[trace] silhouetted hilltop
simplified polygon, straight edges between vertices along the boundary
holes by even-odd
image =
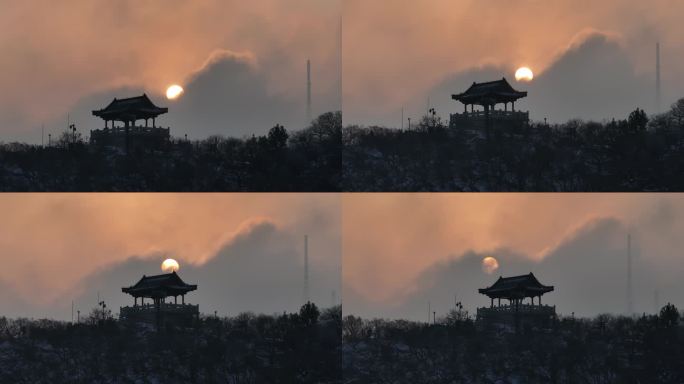
[[[670,111],[650,118],[638,108],[625,119],[600,123],[575,120],[559,125],[540,123],[523,124],[504,121],[492,121],[491,126],[475,128],[455,125],[450,128],[435,115],[425,116],[412,130],[402,130],[379,127],[348,126],[343,129],[343,190],[350,191],[684,191],[684,181],[681,177],[684,172],[684,98],[673,105]]]
[[[135,146],[127,152],[117,147],[104,147],[86,144],[77,133],[66,132],[50,147],[17,143],[0,145],[0,191],[305,191],[340,191],[342,112],[330,112],[317,117],[308,128],[290,133],[282,126],[274,126],[267,135],[241,139],[213,136],[201,141],[172,140],[162,147]]]
[[[313,305],[305,305],[296,313],[272,316],[247,313],[228,318],[209,316],[202,317],[195,328],[154,330],[147,327],[129,327],[96,310],[78,325],[48,320],[7,319],[0,317],[0,382],[9,383],[209,383],[340,383],[341,306],[320,311]]]
[[[434,324],[417,323],[401,320],[367,320],[347,315],[343,322],[343,370],[345,383],[678,383],[684,382],[684,327],[680,322],[680,314],[674,306],[668,304],[656,315],[644,315],[636,318],[602,315],[592,319],[561,318],[547,329],[527,327],[516,333],[512,329],[482,330],[465,312],[454,311]]]

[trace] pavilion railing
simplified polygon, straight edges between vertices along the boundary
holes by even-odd
[[[467,119],[476,120],[485,119],[487,118],[501,120],[521,121],[529,120],[529,111],[526,112],[522,111],[510,111],[494,110],[490,110],[488,113],[484,111],[476,111],[451,114],[450,116],[451,120],[463,120]]]
[[[170,127],[155,127],[135,126],[131,126],[127,128],[129,134],[168,134],[170,131]],[[91,134],[102,135],[117,135],[126,134],[126,127],[116,127],[108,128],[110,127],[92,130],[91,129]]]
[[[554,315],[556,312],[556,306],[542,305],[521,304],[519,305],[505,305],[489,307],[478,308],[477,313],[478,317],[483,317],[491,315],[516,313],[523,314],[546,315]]]
[[[161,303],[158,308],[155,304],[147,304],[123,307],[120,308],[120,315],[123,317],[144,313],[153,313],[158,310],[167,313],[197,314],[199,313],[199,305],[183,304]]]

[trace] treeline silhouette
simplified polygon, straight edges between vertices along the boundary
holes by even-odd
[[[634,317],[602,315],[589,319],[561,317],[546,330],[528,326],[516,332],[510,327],[483,329],[461,310],[455,310],[433,324],[418,323],[402,320],[366,320],[350,315],[343,319],[343,370],[346,383],[606,383],[684,383],[684,328],[679,311],[669,303],[656,315],[645,315]]]
[[[113,319],[110,314],[97,309],[78,324],[49,320],[37,320],[0,318],[0,382],[7,383],[194,383],[340,383],[342,378],[340,357],[342,316],[340,305],[320,311],[314,304],[306,303],[298,312],[272,316],[244,313],[234,317],[202,316],[196,327],[184,329],[170,328],[155,330],[151,327],[128,326]]]
[[[418,125],[409,130],[374,127],[346,126],[343,131],[343,189],[348,191],[684,191],[684,110],[684,99],[680,99],[668,112],[649,117],[642,109],[636,109],[625,119],[599,123],[576,120],[557,125],[535,123],[517,125],[498,122],[488,129],[472,130],[456,127],[451,129],[435,114],[424,116]]]
[[[120,148],[106,148],[87,145],[79,132],[66,131],[49,147],[18,143],[0,144],[0,191],[339,191],[341,187],[341,143],[342,117],[339,111],[322,114],[303,130],[289,132],[280,125],[274,127],[265,135],[240,139],[214,136],[198,141],[175,139],[163,148],[136,148],[127,152]]]

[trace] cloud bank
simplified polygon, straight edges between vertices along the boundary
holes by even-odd
[[[345,312],[368,316],[405,317],[416,320],[426,320],[428,301],[434,310],[443,315],[454,306],[454,296],[472,312],[479,306],[488,305],[488,299],[477,293],[477,289],[491,285],[499,275],[508,276],[533,272],[543,283],[556,286],[556,291],[543,297],[546,303],[557,305],[558,313],[588,316],[606,312],[625,313],[626,307],[627,233],[632,235],[634,309],[638,312],[654,312],[657,294],[659,306],[669,301],[682,307],[684,299],[680,293],[684,288],[678,276],[682,271],[680,249],[684,245],[676,232],[684,228],[684,201],[675,195],[622,195],[505,194],[469,195],[438,195],[429,199],[425,195],[399,196],[384,195],[384,205],[367,196],[345,202],[344,244],[345,278]],[[491,275],[483,270],[482,261],[487,256],[495,257],[500,265]],[[368,213],[359,220],[361,210]]]
[[[303,280],[303,236],[308,233],[312,283],[322,304],[329,304],[332,290],[339,283],[340,253],[340,212],[338,197],[324,194],[279,195],[265,194],[56,194],[11,194],[0,197],[0,205],[4,213],[0,228],[3,268],[0,272],[0,281],[9,288],[0,300],[5,315],[52,316],[63,319],[70,319],[70,304],[73,299],[82,310],[89,309],[95,304],[98,290],[113,307],[127,300],[119,288],[135,283],[143,274],[160,274],[160,264],[164,257],[173,257],[181,262],[183,278],[200,281],[202,305],[226,312],[236,310],[280,311],[301,301]],[[243,295],[244,299],[221,304],[229,295]]]
[[[228,73],[220,72],[209,76],[218,81],[215,76],[229,77],[222,85],[231,84],[231,76],[244,77],[254,85],[253,89],[227,90],[234,101],[240,92],[264,94],[269,97],[258,101],[277,100],[285,105],[302,105],[305,97],[305,62],[310,57],[314,70],[314,98],[316,111],[339,109],[339,30],[340,0],[267,0],[256,3],[228,0],[186,1],[182,0],[138,2],[127,0],[115,2],[79,0],[61,4],[57,13],[53,3],[46,0],[33,0],[24,2],[4,2],[0,22],[6,32],[0,38],[2,72],[0,76],[0,130],[3,141],[21,140],[40,143],[42,123],[47,132],[58,133],[65,127],[68,113],[85,130],[101,126],[88,112],[78,110],[78,102],[94,95],[106,94],[124,97],[129,95],[118,91],[128,89],[142,90],[159,99],[170,84],[182,82],[199,70],[215,51],[237,52],[253,57],[258,65],[248,71],[238,66]],[[222,128],[244,122],[225,113]],[[286,123],[287,116],[277,116],[277,107],[273,114],[261,113]],[[305,113],[303,106],[299,112],[296,122],[302,125]],[[257,130],[262,121],[258,120],[243,130]],[[237,133],[226,128],[221,131],[226,134]],[[215,129],[211,124],[206,130]]]
[[[345,2],[345,21],[343,55],[344,66],[345,122],[396,126],[400,125],[401,108],[405,107],[405,117],[417,118],[427,110],[427,98],[445,118],[448,112],[460,112],[462,107],[453,103],[448,95],[461,91],[474,81],[499,79],[504,76],[512,80],[515,69],[521,66],[530,66],[539,77],[529,85],[530,96],[524,104],[536,119],[562,120],[571,117],[590,119],[607,119],[639,106],[654,113],[655,85],[655,42],[660,41],[662,50],[663,108],[683,95],[677,94],[684,84],[682,41],[678,38],[684,31],[682,25],[673,15],[684,11],[684,5],[663,0],[643,3],[627,0],[610,0],[598,4],[587,1],[556,1],[549,3],[533,0],[498,2],[432,0],[418,4],[409,2],[394,3],[390,6],[383,2],[351,1]],[[591,102],[601,99],[602,114]],[[453,82],[448,90],[443,90],[449,80]]]

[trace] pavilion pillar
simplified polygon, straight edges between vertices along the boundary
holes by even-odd
[[[498,305],[500,308],[501,304],[501,298],[498,298]]]
[[[146,118],[145,121],[145,126],[147,129],[148,125],[148,120],[150,119]]]
[[[464,104],[464,113],[467,113],[467,104]]]
[[[153,118],[153,128],[157,127],[156,126],[156,118],[153,117],[152,120]]]
[[[184,302],[184,295],[180,296],[182,297],[182,304],[186,304]]]
[[[174,296],[174,304],[177,304],[177,296]]]
[[[505,103],[504,104],[504,111],[506,112],[508,109],[507,110],[508,102],[507,102]]]
[[[493,298],[490,298],[491,301],[490,308],[494,307],[493,306]]]
[[[515,101],[513,101],[512,104],[512,112],[515,112]]]

